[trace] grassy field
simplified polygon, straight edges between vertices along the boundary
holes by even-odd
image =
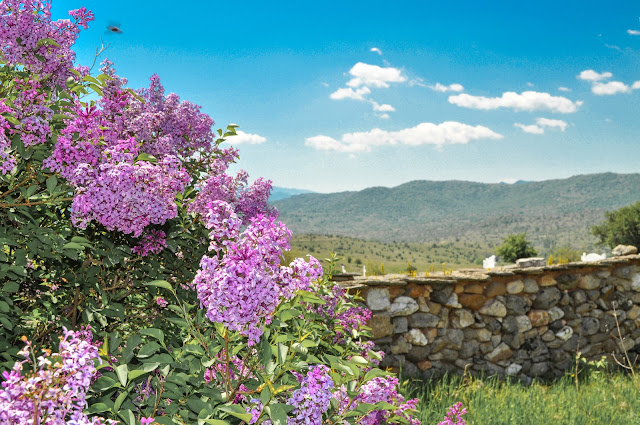
[[[492,378],[485,379],[471,378],[463,379],[458,377],[426,382],[410,382],[406,388],[406,394],[420,399],[418,416],[424,425],[434,425],[442,421],[448,408],[459,400],[469,412],[463,417],[468,425],[608,425],[637,425],[640,421],[640,380],[627,374],[602,372],[595,370],[581,376],[577,383],[572,376],[568,375],[549,384],[535,382],[529,386],[514,382],[500,382]]]
[[[342,258],[338,265],[344,265],[347,272],[362,272],[362,266],[366,266],[367,274],[398,273],[403,273],[407,271],[408,263],[419,272],[442,270],[444,261],[446,268],[482,267],[482,260],[493,253],[494,248],[486,244],[459,241],[436,243],[412,243],[396,242],[386,243],[341,236],[333,236],[294,234],[292,240],[292,249],[290,255],[294,257],[311,255],[321,260],[329,257],[331,252],[335,253]]]
[[[294,258],[311,255],[320,260],[328,258],[331,253],[336,253],[341,259],[337,266],[344,265],[347,272],[362,272],[362,266],[366,266],[367,274],[371,275],[387,273],[406,273],[409,265],[415,268],[418,273],[447,270],[473,267],[481,268],[483,259],[495,253],[498,245],[485,242],[474,242],[459,240],[444,242],[420,243],[391,242],[387,243],[376,241],[359,239],[350,237],[301,234],[294,234],[291,242],[292,250],[286,255],[286,260],[290,261]],[[550,252],[554,252],[554,258],[566,258],[571,261],[578,261],[580,253],[575,250],[564,247],[557,247],[552,250],[538,251],[538,255],[547,257]]]

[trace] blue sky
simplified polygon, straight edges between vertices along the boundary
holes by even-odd
[[[376,186],[395,186],[411,180],[465,180],[487,182],[554,179],[595,172],[639,173],[640,136],[640,4],[636,1],[583,1],[485,2],[471,1],[229,2],[207,1],[174,2],[142,0],[110,1],[53,0],[54,19],[65,17],[67,10],[84,6],[95,12],[96,20],[81,35],[75,47],[78,64],[90,64],[101,39],[110,45],[104,54],[134,89],[148,85],[148,77],[157,72],[167,91],[198,104],[222,127],[235,122],[245,134],[228,141],[240,149],[240,165],[254,178],[264,176],[279,186],[334,192]],[[107,33],[106,25],[119,24],[123,34]]]

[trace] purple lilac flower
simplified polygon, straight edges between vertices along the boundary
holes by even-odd
[[[0,422],[18,425],[32,425],[35,418],[47,418],[47,425],[83,424],[97,425],[116,422],[95,418],[90,419],[81,412],[86,406],[86,393],[96,374],[95,360],[99,358],[97,346],[92,343],[90,330],[75,332],[63,328],[64,334],[60,342],[58,353],[53,353],[49,350],[43,350],[42,355],[37,358],[36,364],[31,364],[32,370],[25,370],[25,364],[30,364],[30,354],[32,350],[30,343],[24,337],[25,347],[20,353],[26,359],[15,363],[12,371],[3,373],[4,380],[0,392]]]
[[[242,359],[236,355],[230,355],[229,358],[231,364],[229,368],[227,366],[226,350],[221,350],[216,356],[216,363],[205,371],[204,379],[207,384],[214,382],[220,388],[224,388],[227,379],[233,381],[240,382],[234,398],[233,403],[239,403],[246,402],[246,398],[245,394],[250,390],[241,383],[249,379],[256,377]]]
[[[461,417],[467,413],[466,408],[462,408],[462,402],[459,402],[451,406],[446,415],[443,421],[437,425],[465,425],[465,420]]]
[[[287,403],[295,407],[292,413],[295,417],[288,420],[288,425],[296,425],[301,424],[318,425],[322,425],[322,415],[329,407],[332,396],[332,390],[335,384],[329,375],[329,368],[324,365],[318,365],[309,371],[305,377],[298,376],[298,381],[302,384],[300,388],[294,391]]]
[[[67,19],[51,21],[51,2],[46,0],[3,0],[0,4],[0,54],[4,63],[11,65],[21,65],[33,74],[37,74],[47,79],[47,84],[52,88],[58,85],[63,87],[67,78],[72,75],[69,70],[73,67],[75,54],[71,48],[77,38],[81,27],[86,29],[89,22],[93,20],[93,14],[84,8],[70,11],[69,15],[73,18],[73,22]],[[44,39],[52,39],[55,43],[38,43]]]
[[[161,297],[157,297],[155,300],[157,305],[161,307],[161,308],[165,308],[168,304],[168,303],[165,299]]]
[[[147,234],[143,235],[138,245],[132,248],[132,252],[136,253],[143,257],[147,256],[151,253],[156,254],[160,253],[167,245],[166,240],[166,235],[163,231],[157,230],[150,230]]]
[[[143,417],[140,419],[141,425],[149,425],[153,423],[154,422],[154,418],[152,417],[146,417],[148,418]]]
[[[374,404],[378,402],[387,402],[398,407],[393,411],[397,415],[403,417],[408,421],[410,425],[420,425],[420,421],[412,416],[408,411],[416,408],[419,399],[414,399],[405,401],[404,397],[397,392],[398,381],[397,377],[390,376],[373,378],[362,386],[356,398],[351,401],[344,387],[337,390],[333,395],[339,402],[339,412],[343,414],[347,407],[354,409],[361,403],[365,403]],[[358,423],[362,425],[384,425],[391,414],[390,411],[381,409],[367,413]]]
[[[289,240],[291,233],[282,222],[276,223],[274,218],[260,215],[254,218],[244,232],[239,235],[237,239],[226,242],[226,251],[219,256],[203,257],[194,281],[202,307],[206,310],[206,315],[211,321],[221,323],[231,330],[239,332],[249,338],[249,344],[253,345],[258,341],[262,333],[262,322],[269,324],[280,299],[290,297],[296,289],[307,287],[310,280],[318,277],[322,272],[318,262],[313,258],[307,263],[296,261],[287,268],[281,268],[279,263],[283,251],[289,249]]]

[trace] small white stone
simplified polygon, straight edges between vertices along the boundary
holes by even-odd
[[[411,329],[407,335],[406,333],[406,339],[410,344],[420,346],[425,346],[429,343],[426,337],[422,331],[418,329]]]
[[[522,365],[520,365],[516,363],[512,363],[506,368],[505,373],[510,376],[516,375],[522,368]]]
[[[412,298],[405,296],[401,296],[396,298],[395,298],[393,302],[390,307],[390,312],[392,316],[407,316],[412,314],[419,310],[419,306],[417,302]]]
[[[572,337],[573,333],[573,329],[569,326],[565,326],[556,333],[556,337],[564,341],[568,340]]]
[[[389,308],[391,304],[389,299],[390,295],[388,289],[384,288],[370,288],[367,293],[367,305],[369,309],[374,311],[385,310]]]
[[[548,310],[550,323],[551,322],[553,322],[562,318],[565,314],[563,310],[556,306]]]

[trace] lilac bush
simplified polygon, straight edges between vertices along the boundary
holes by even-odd
[[[230,176],[228,167],[239,158],[237,150],[223,144],[236,134],[235,125],[213,132],[213,121],[200,107],[164,90],[159,77],[153,73],[148,88],[133,90],[108,60],[103,61],[100,74],[91,76],[89,68],[74,65],[73,42],[94,16],[84,7],[70,12],[71,19],[52,21],[50,1],[0,1],[0,62],[3,90],[0,100],[0,208],[2,251],[0,255],[0,275],[5,280],[0,291],[0,369],[4,371],[0,396],[0,422],[11,424],[105,424],[116,420],[127,425],[151,424],[330,423],[378,423],[383,420],[417,423],[410,413],[416,404],[397,393],[398,380],[375,367],[382,356],[366,338],[369,313],[341,288],[329,284],[320,263],[312,257],[283,264],[291,233],[267,203],[272,183],[260,177],[251,184],[245,171]],[[73,331],[89,325],[101,343],[94,343],[88,330]],[[20,335],[28,335],[25,349],[18,350]],[[62,328],[58,352],[52,349]],[[98,99],[87,103],[87,94]]]

